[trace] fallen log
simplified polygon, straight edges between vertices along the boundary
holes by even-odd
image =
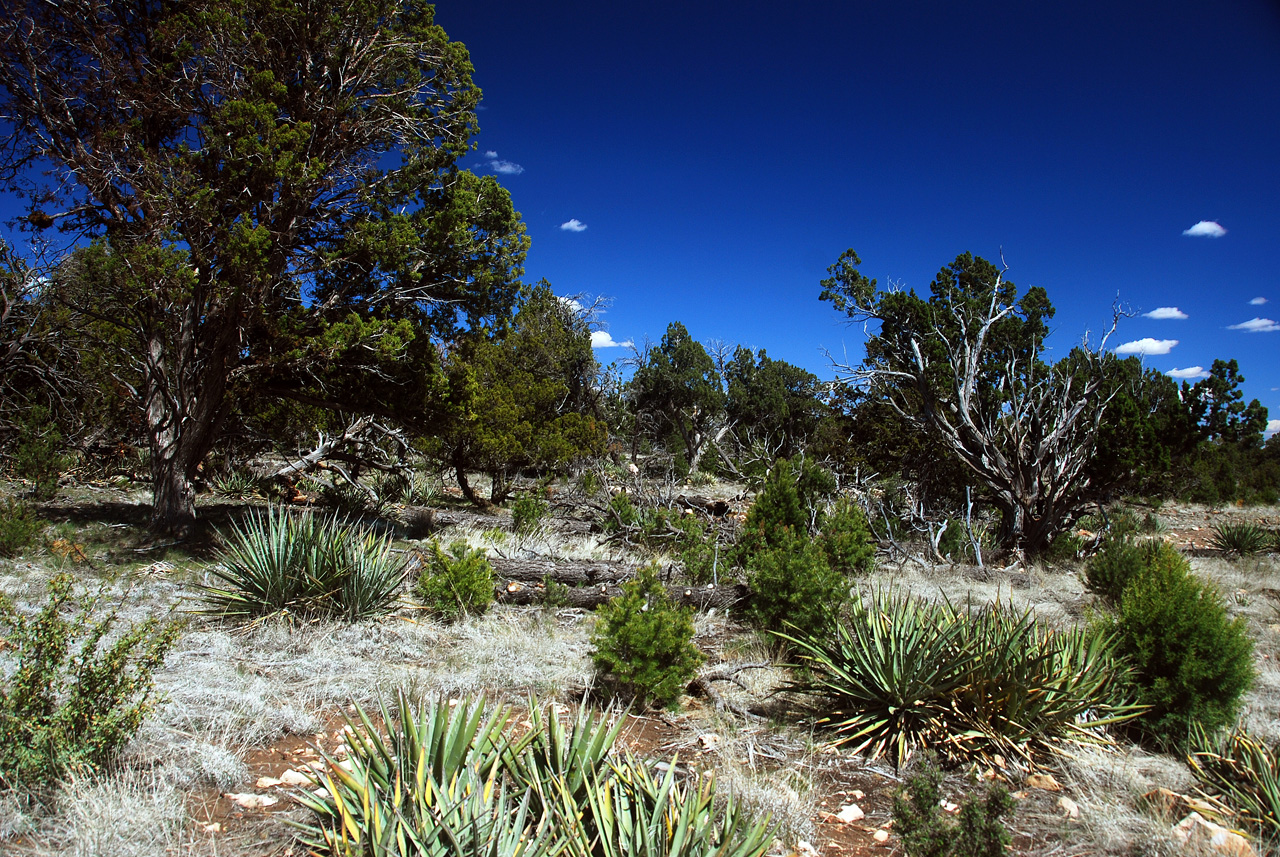
[[[750,594],[745,584],[729,585],[684,586],[667,584],[665,589],[674,604],[688,606],[696,610],[731,609]],[[556,587],[550,596],[556,605],[586,609],[595,609],[613,598],[623,594],[622,586],[615,582],[581,586]],[[548,603],[547,587],[542,582],[532,583],[513,580],[495,585],[495,602],[516,605],[536,605]]]
[[[507,580],[536,583],[549,579],[567,586],[580,586],[586,584],[613,583],[622,582],[633,578],[639,566],[620,562],[602,561],[558,562],[548,559],[509,559],[494,557],[491,562],[496,575]]]

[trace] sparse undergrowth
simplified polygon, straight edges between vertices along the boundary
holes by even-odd
[[[76,585],[71,575],[61,574],[50,580],[47,602],[34,616],[26,615],[8,598],[0,595],[0,639],[13,653],[16,669],[0,683],[0,785],[18,786],[35,791],[52,788],[66,771],[83,772],[99,768],[112,759],[133,736],[155,703],[153,675],[179,634],[179,624],[153,616],[113,638],[116,610],[102,609],[101,598],[87,593],[75,595]]]

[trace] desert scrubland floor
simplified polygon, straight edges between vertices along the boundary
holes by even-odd
[[[421,702],[479,696],[513,705],[517,722],[531,704],[566,717],[582,704],[602,707],[625,720],[621,744],[649,758],[671,759],[689,770],[707,771],[755,812],[770,814],[778,828],[774,854],[894,854],[896,838],[881,843],[900,774],[883,761],[871,762],[828,745],[825,735],[792,716],[778,691],[786,677],[772,645],[721,611],[697,615],[695,641],[707,656],[704,672],[742,664],[758,665],[714,686],[724,699],[754,715],[732,713],[704,696],[686,696],[676,711],[625,711],[612,707],[595,686],[589,652],[593,614],[573,608],[496,606],[484,615],[449,625],[435,621],[406,598],[403,606],[385,619],[354,623],[296,622],[284,616],[245,624],[202,614],[198,585],[206,581],[216,553],[211,543],[158,544],[145,533],[145,495],[109,486],[88,486],[40,509],[51,524],[40,546],[15,559],[0,560],[0,591],[34,610],[54,574],[65,570],[121,608],[122,627],[149,616],[177,614],[185,620],[181,636],[155,678],[161,701],[111,771],[50,785],[53,798],[42,804],[13,791],[0,793],[0,852],[16,855],[280,855],[304,853],[286,822],[305,817],[288,782],[323,753],[341,752],[343,728],[357,705],[373,712],[400,688]],[[1015,852],[1024,855],[1159,855],[1188,853],[1171,832],[1177,818],[1158,816],[1141,798],[1157,788],[1195,795],[1195,783],[1183,760],[1122,744],[1058,758],[1029,779],[1021,770],[976,772],[1005,779],[1018,800],[1011,822]],[[1255,645],[1258,680],[1246,700],[1243,721],[1269,741],[1280,740],[1280,563],[1275,554],[1230,560],[1207,548],[1209,529],[1222,520],[1248,520],[1276,527],[1280,509],[1214,509],[1167,503],[1155,512],[1165,537],[1189,552],[1195,573],[1216,583],[1233,615],[1244,616]],[[1063,627],[1087,622],[1096,608],[1076,562],[1005,569],[881,560],[873,574],[856,582],[861,588],[892,586],[951,603],[1006,603]],[[509,515],[459,514],[436,535],[443,541],[462,539],[499,557],[641,561],[583,527],[554,520],[528,536],[512,533]],[[224,526],[244,509],[222,499],[202,507],[204,517]],[[968,773],[951,773],[945,787],[954,798],[972,788]],[[418,543],[400,539],[396,549],[412,551]]]

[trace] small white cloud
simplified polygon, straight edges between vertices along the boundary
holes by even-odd
[[[1251,299],[1248,303],[1251,305],[1258,306],[1266,304],[1268,301],[1268,299],[1262,296]]]
[[[488,150],[484,152],[484,157],[490,159],[497,159],[498,155],[496,151],[492,150]]]
[[[575,218],[560,224],[559,229],[576,233],[585,231],[588,228],[586,224]]]
[[[1170,319],[1184,320],[1190,317],[1175,307],[1160,307],[1144,314],[1145,317],[1161,320]]]
[[[1274,419],[1268,421],[1265,433],[1269,436],[1274,434],[1280,431],[1280,419]]]
[[[1186,380],[1205,378],[1210,374],[1201,366],[1195,366],[1182,369],[1174,369],[1165,373],[1172,378]]]
[[[1226,234],[1227,230],[1215,221],[1200,221],[1191,227],[1183,231],[1183,236],[1220,238]]]
[[[1158,340],[1151,338],[1144,338],[1122,344],[1115,349],[1116,354],[1129,355],[1161,355],[1168,354],[1174,346],[1178,344],[1179,340]]]
[[[558,299],[563,305],[575,313],[579,313],[583,311],[584,307],[579,301],[571,297],[559,296]]]
[[[593,348],[632,347],[634,343],[631,339],[620,342],[613,340],[609,332],[596,330],[591,333],[591,343]]]
[[[491,169],[496,173],[507,175],[517,175],[524,172],[524,166],[510,161],[500,159],[489,162]]]
[[[1228,326],[1228,329],[1235,330],[1244,330],[1250,332],[1271,332],[1280,330],[1280,323],[1270,319],[1256,317],[1242,323]]]

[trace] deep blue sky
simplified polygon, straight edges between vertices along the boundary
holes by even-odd
[[[936,271],[964,250],[995,260],[1002,247],[1014,283],[1044,286],[1058,310],[1053,347],[1061,355],[1086,331],[1106,327],[1116,295],[1138,312],[1177,306],[1187,319],[1130,318],[1112,341],[1178,340],[1166,354],[1147,354],[1146,363],[1162,371],[1210,366],[1215,358],[1237,358],[1247,391],[1280,417],[1280,332],[1228,328],[1255,319],[1280,320],[1280,4],[1270,2],[885,3],[547,3],[440,0],[436,20],[470,50],[484,98],[474,170],[501,172],[533,240],[526,268],[529,280],[546,277],[560,294],[584,292],[613,299],[605,320],[614,341],[659,340],[670,321],[681,320],[695,338],[750,345],[830,378],[823,348],[861,358],[863,337],[817,299],[819,281],[844,248],[857,249],[864,274],[924,291]],[[1219,238],[1184,236],[1199,221],[1215,221],[1228,231]],[[606,362],[624,353],[607,347],[596,352]],[[576,219],[583,231],[560,228]]]

